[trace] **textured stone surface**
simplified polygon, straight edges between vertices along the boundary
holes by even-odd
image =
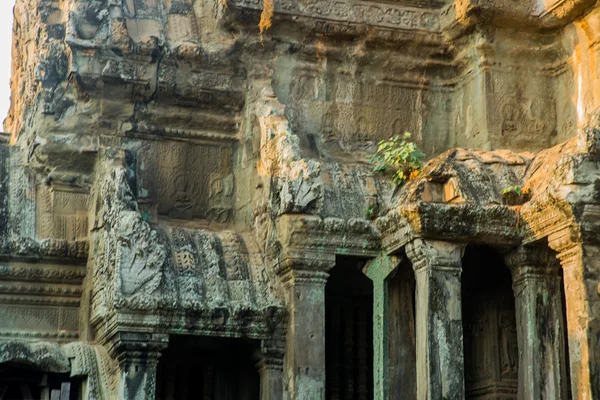
[[[368,1],[274,0],[270,29],[257,31],[263,0],[16,0],[13,40],[12,104],[0,142],[0,367],[23,363],[73,382],[83,377],[82,399],[155,399],[160,382],[161,356],[173,337],[232,339],[251,348],[263,399],[331,399],[331,384],[345,396],[464,399],[465,395],[465,352],[461,300],[463,249],[483,245],[502,255],[511,272],[514,305],[520,364],[498,372],[519,383],[481,388],[468,394],[481,397],[501,392],[512,398],[600,398],[600,315],[598,254],[600,247],[600,131],[597,48],[600,8],[591,0],[418,0]],[[347,373],[355,364],[344,365],[345,383],[326,375],[326,354],[336,354],[325,340],[328,271],[350,259],[367,265],[363,272],[373,281],[373,348],[348,333],[364,329],[356,319],[346,323],[343,355],[359,361],[373,353],[373,379]],[[421,175],[397,188],[388,175],[374,172],[367,161],[380,140],[408,131],[427,156]],[[507,350],[511,322],[495,321],[506,333],[480,342]],[[561,263],[537,263],[522,254],[532,248]],[[507,202],[501,192],[519,186],[526,195]],[[210,381],[215,366],[202,364],[202,381]],[[468,348],[475,361],[485,363],[491,357]],[[496,315],[493,303],[481,315]]]

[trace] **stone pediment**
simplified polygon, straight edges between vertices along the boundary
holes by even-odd
[[[136,327],[164,333],[221,334],[262,338],[280,334],[285,315],[279,287],[273,273],[269,270],[259,249],[251,235],[230,230],[212,231],[195,227],[190,222],[157,218],[151,222],[140,211],[125,178],[125,169],[109,174],[100,194],[105,204],[104,212],[96,223],[99,228],[93,236],[94,268],[94,289],[92,295],[92,323],[96,325],[101,341],[109,339],[114,329],[125,329]]]
[[[162,224],[154,227],[165,250],[160,267],[154,270],[146,268],[148,259],[136,257],[137,252],[126,245],[121,251],[123,261],[117,281],[120,292],[116,294],[117,300],[117,319],[99,327],[100,337],[109,334],[113,322],[121,328],[142,327],[156,332],[169,333],[207,334],[219,336],[226,331],[228,335],[265,338],[282,334],[281,328],[286,316],[277,279],[267,265],[250,236],[232,231],[209,231]],[[131,246],[144,246],[138,243]]]
[[[527,168],[534,156],[529,153],[517,153],[505,150],[499,151],[486,151],[463,149],[453,149],[444,153],[427,163],[418,177],[414,180],[407,183],[401,190],[397,198],[397,205],[404,205],[421,202],[436,203],[474,203],[482,206],[502,204],[502,191],[506,188],[523,185],[523,179]]]

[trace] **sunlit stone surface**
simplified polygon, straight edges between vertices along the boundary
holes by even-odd
[[[10,111],[0,138],[0,399],[89,400],[160,400],[569,399],[600,399],[600,57],[600,9],[592,0],[256,0],[16,0]],[[380,140],[409,131],[428,159],[420,175],[400,187],[366,162]],[[260,34],[258,25],[263,5],[274,9],[270,28]],[[525,195],[509,201],[501,193],[517,186]]]

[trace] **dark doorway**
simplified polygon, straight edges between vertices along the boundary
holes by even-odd
[[[514,294],[512,288],[512,278],[500,255],[493,248],[472,245],[467,247],[463,260],[462,287],[462,303],[464,338],[465,386],[467,399],[516,399],[518,390],[518,350]]]
[[[260,379],[252,357],[253,345],[240,339],[232,339],[180,336],[171,336],[168,349],[164,351],[159,362],[157,380],[157,400],[258,400],[260,391]]]
[[[412,264],[405,258],[398,267],[387,280],[388,290],[388,323],[389,385],[389,399],[408,400],[416,399],[417,393],[416,360],[415,302],[415,292],[416,284]]]
[[[326,287],[326,398],[333,400],[369,400],[373,398],[373,288],[371,280],[362,273],[364,262],[358,259],[347,257],[339,257],[336,261],[336,266],[331,271]]]
[[[0,400],[29,400],[36,399],[48,400],[52,399],[63,400],[78,400],[80,397],[80,382],[75,379],[71,379],[68,374],[47,373],[33,369],[28,365],[17,363],[0,364]]]

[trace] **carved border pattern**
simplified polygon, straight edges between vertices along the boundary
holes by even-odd
[[[275,0],[275,12],[282,14],[295,15],[344,22],[365,24],[396,29],[417,29],[437,32],[440,28],[440,18],[439,13],[432,10],[425,10],[388,4],[374,4],[370,2],[353,2],[349,0]],[[262,10],[262,0],[230,0],[231,4],[236,7],[257,10]]]

